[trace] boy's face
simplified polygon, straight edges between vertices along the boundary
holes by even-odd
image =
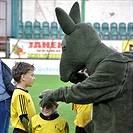
[[[41,111],[43,115],[48,117],[52,115],[52,113],[53,115],[56,110],[58,106],[58,104],[49,104],[44,107],[45,108],[40,107]]]
[[[24,73],[22,77],[25,83],[25,86],[28,87],[32,87],[33,84],[35,80],[34,74],[34,70],[29,70],[25,75]]]

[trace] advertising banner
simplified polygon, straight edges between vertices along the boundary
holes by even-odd
[[[61,57],[62,49],[61,44],[62,40],[57,39],[53,40],[50,39],[46,40],[48,39],[42,40],[44,39],[36,40],[32,40],[34,39],[29,40],[21,39],[10,39],[10,58],[14,58],[31,59],[60,59]],[[122,52],[122,41],[120,40],[114,41],[116,40],[110,40],[112,41],[106,40],[102,40],[102,42],[110,48],[116,51],[121,52]]]
[[[10,39],[10,58],[24,58],[31,59],[35,58],[34,59],[38,58],[51,59],[60,59],[62,50],[61,47],[61,40],[45,40],[47,39],[43,40],[28,40],[20,39],[22,40],[14,39]]]
[[[41,74],[48,75],[59,75],[59,66],[60,60],[51,60],[37,59],[2,59],[4,63],[5,62],[12,70],[12,68],[15,64],[15,62],[21,62],[19,61],[24,62],[26,62],[34,65],[35,67],[35,71],[34,73],[38,75],[38,74],[41,75]]]

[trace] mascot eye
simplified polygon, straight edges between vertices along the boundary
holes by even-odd
[[[62,50],[64,51],[66,47],[67,46],[62,46]]]
[[[67,44],[65,38],[62,42],[62,50],[64,51],[66,48]]]

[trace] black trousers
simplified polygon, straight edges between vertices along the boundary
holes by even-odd
[[[75,133],[87,133],[83,127],[80,127],[76,126],[75,131]]]
[[[17,128],[14,128],[13,133],[29,133],[25,131]]]

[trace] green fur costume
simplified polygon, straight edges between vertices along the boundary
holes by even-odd
[[[93,103],[93,116],[92,121],[86,124],[85,128],[88,133],[133,133],[133,127],[132,98],[132,55],[129,53],[119,53],[112,50],[102,43],[97,33],[93,27],[87,24],[80,22],[80,13],[79,6],[78,2],[75,2],[68,16],[62,8],[56,8],[56,15],[59,23],[61,27],[65,34],[64,38],[62,42],[62,55],[60,63],[60,76],[62,81],[66,82],[70,81],[76,83],[70,86],[61,87],[44,95],[43,100],[41,103],[42,106],[46,105],[47,102],[55,100],[64,102],[69,103],[73,103],[84,104]],[[83,81],[77,83],[78,79],[80,81],[80,74],[78,77],[77,74],[82,68],[87,68],[88,72],[90,76],[84,79]]]

